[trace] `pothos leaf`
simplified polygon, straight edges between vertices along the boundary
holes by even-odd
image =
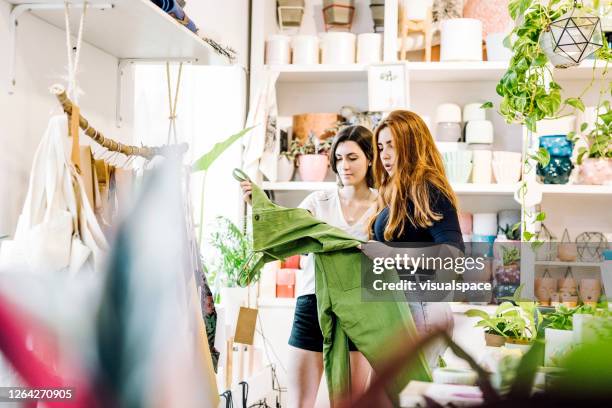
[[[565,102],[569,105],[579,110],[584,112],[585,108],[585,106],[583,102],[580,98],[567,98]]]
[[[493,103],[490,101],[488,101],[483,104],[482,104],[480,108],[483,109],[488,109],[493,108]]]

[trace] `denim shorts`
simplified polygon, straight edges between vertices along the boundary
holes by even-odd
[[[297,348],[317,352],[323,352],[323,336],[320,328],[318,319],[316,295],[311,294],[300,296],[296,299],[296,304],[293,324],[288,344]],[[353,342],[349,338],[349,351],[358,351]]]

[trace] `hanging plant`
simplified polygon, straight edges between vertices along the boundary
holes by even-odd
[[[565,18],[567,23],[575,16],[582,18],[596,18],[594,14],[590,14],[573,0],[509,0],[508,7],[510,15],[516,22],[515,28],[504,40],[504,45],[513,52],[508,68],[496,86],[496,92],[502,99],[497,110],[507,123],[523,124],[528,130],[523,143],[523,153],[525,173],[535,171],[532,160],[544,167],[548,165],[551,156],[543,147],[529,155],[526,150],[529,143],[530,134],[536,132],[536,122],[546,118],[556,118],[568,108],[584,111],[585,107],[581,98],[595,81],[595,70],[593,70],[593,77],[586,89],[577,96],[563,98],[561,86],[555,81],[551,58],[555,58],[555,51],[562,52],[581,50],[578,60],[585,58],[589,53],[593,53],[596,59],[605,61],[606,65],[602,74],[604,82],[608,71],[607,64],[612,58],[612,54],[606,42],[597,50],[597,38],[593,39],[594,31],[585,36],[588,44],[578,44],[563,46],[568,36],[558,37],[556,51],[554,46],[545,50],[542,45],[546,45],[545,37],[552,38],[553,24]],[[531,214],[526,208],[527,180],[522,180],[518,193],[523,209],[522,235],[524,240],[534,242],[534,247],[541,245],[535,234],[527,230],[526,219],[531,218],[537,221],[542,221],[546,218],[544,213]],[[494,107],[490,101],[481,106],[486,109]],[[599,22],[594,20],[588,20],[590,24]],[[575,29],[572,34],[578,34]],[[561,34],[567,32],[562,29]]]

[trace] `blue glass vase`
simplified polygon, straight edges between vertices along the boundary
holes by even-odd
[[[571,157],[573,150],[573,142],[567,139],[566,135],[549,135],[545,136],[541,136],[539,139],[539,146],[546,149],[549,153],[552,158],[552,156],[565,157]]]
[[[537,166],[537,174],[541,177],[543,184],[566,184],[569,180],[571,172],[574,167],[570,157],[565,157],[551,156],[549,164],[546,167],[542,167],[539,163]]]

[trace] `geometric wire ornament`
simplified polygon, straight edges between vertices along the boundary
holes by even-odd
[[[567,13],[557,20],[553,21],[548,27],[544,35],[551,37],[545,40],[546,45],[544,50],[555,67],[564,68],[577,65],[583,60],[603,46],[603,35],[600,18],[586,13],[582,8],[576,7],[576,2],[574,2],[574,6],[571,11]]]

